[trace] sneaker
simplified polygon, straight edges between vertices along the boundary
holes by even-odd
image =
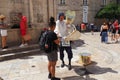
[[[7,46],[6,46],[1,49],[5,49],[9,47]]]
[[[63,62],[61,65],[62,69],[65,65]]]
[[[118,43],[118,39],[117,41],[114,43]]]
[[[24,47],[26,45],[22,44],[18,47]]]
[[[24,46],[28,46],[27,42],[26,44],[25,42]]]
[[[51,80],[60,80],[60,78],[52,77]]]
[[[71,70],[72,68],[72,66],[70,65],[68,65],[68,70]]]
[[[48,78],[51,79],[51,73],[49,73]]]

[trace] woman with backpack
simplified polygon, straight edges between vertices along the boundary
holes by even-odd
[[[48,58],[48,62],[49,60],[48,65],[48,69],[49,73],[48,78],[50,78],[52,80],[60,80],[60,78],[56,78],[55,75],[55,69],[56,63],[58,59],[57,48],[59,44],[60,41],[59,40],[55,32],[54,31],[56,24],[53,17],[51,17],[50,20],[49,24],[49,28],[47,32],[47,42],[48,40],[50,44],[49,45],[47,44],[46,43],[45,48],[47,48],[52,49],[48,51],[51,51],[46,53]]]

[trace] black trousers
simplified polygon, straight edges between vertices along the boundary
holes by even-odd
[[[69,61],[70,60],[72,59],[73,55],[71,46],[67,47],[61,47],[59,48],[60,52],[60,59],[63,60],[64,60],[64,49],[67,53]]]

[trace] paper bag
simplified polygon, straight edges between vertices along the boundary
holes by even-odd
[[[79,40],[80,38],[80,32],[77,30],[76,29],[74,25],[73,24],[74,28],[74,29],[72,33],[71,33],[67,36],[66,36],[65,40],[70,41]]]
[[[31,40],[31,35],[29,34],[25,34],[27,35],[23,36],[24,40],[27,41]]]

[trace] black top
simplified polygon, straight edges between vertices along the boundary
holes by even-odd
[[[57,50],[57,44],[53,41],[55,40],[59,39],[58,38],[55,32],[51,31],[48,31],[48,40],[51,44],[51,48],[52,46],[53,50]]]
[[[102,32],[107,32],[107,29],[103,29]]]

